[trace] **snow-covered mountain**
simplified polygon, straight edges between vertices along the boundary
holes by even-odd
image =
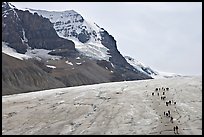
[[[151,77],[137,70],[127,62],[117,49],[116,40],[104,29],[95,24],[85,20],[82,16],[73,10],[60,12],[26,9],[19,9],[6,2],[2,2],[2,51],[4,66],[3,64],[2,79],[4,83],[4,89],[7,88],[7,90],[4,94],[10,93],[18,91],[27,92],[27,90],[31,91],[44,88],[42,83],[43,83],[50,82],[40,77],[47,77],[58,82],[57,87],[74,86],[100,83],[104,82],[108,82],[150,79]],[[22,66],[14,67],[12,61],[16,60]],[[35,71],[30,71],[30,67],[34,65]],[[27,79],[29,72],[31,78]],[[50,85],[50,83],[47,84],[46,90]],[[39,73],[39,75],[32,73],[34,72]],[[28,73],[21,73],[25,71]]]
[[[157,78],[155,79],[160,78],[165,78],[176,77],[180,77],[181,75],[173,73],[165,72],[163,72],[159,71],[159,72],[154,70],[148,66],[147,66],[143,63],[139,61],[134,59],[134,58],[127,56],[123,57],[126,59],[128,63],[132,65],[136,70],[138,70],[143,73],[152,77],[153,78]]]
[[[87,56],[97,59],[102,59],[108,61],[111,56],[109,52],[109,48],[104,45],[102,41],[103,40],[103,36],[102,35],[105,30],[104,29],[99,27],[96,23],[93,23],[90,21],[85,20],[82,16],[73,10],[69,10],[61,12],[40,10],[28,9],[32,14],[37,13],[42,16],[49,19],[54,25],[54,28],[59,36],[73,41],[77,50]],[[153,78],[158,78],[171,77],[178,76],[177,74],[164,72],[158,73],[157,71],[153,70],[149,67],[138,61],[130,57],[126,56],[124,56],[124,57],[129,64],[133,66],[136,70],[137,71],[141,72]]]
[[[109,49],[102,44],[102,36],[101,36],[104,31],[105,30],[101,28],[96,24],[86,20],[79,14],[75,11],[73,10],[69,10],[61,12],[53,11],[38,10],[30,9],[26,9],[30,11],[32,14],[36,13],[43,16],[43,17],[47,18],[53,23],[54,27],[54,28],[59,36],[66,39],[72,40],[75,44],[76,49],[82,53],[90,57],[97,59],[101,59],[109,61],[109,57],[111,57],[111,56],[108,52]]]

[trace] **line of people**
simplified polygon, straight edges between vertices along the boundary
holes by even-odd
[[[169,88],[165,88],[164,87],[160,88],[156,88],[155,91],[157,92],[158,97],[159,96],[159,92],[156,91],[158,91],[162,90],[163,91],[161,96],[161,100],[165,100],[166,99],[165,92],[165,91],[169,91]],[[173,123],[173,116],[172,118],[171,113],[169,109],[166,113],[164,110],[164,116],[165,116],[170,118],[170,122]],[[166,106],[173,104],[176,105],[176,101],[170,100],[165,102]],[[173,129],[175,134],[179,134],[178,131],[178,126],[177,125],[173,127]],[[152,96],[154,96],[154,92],[152,92]]]

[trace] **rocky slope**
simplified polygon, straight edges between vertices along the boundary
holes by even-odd
[[[45,71],[45,68],[43,71],[42,67],[38,67],[40,66],[39,62],[28,61],[24,61],[14,58],[3,53],[2,54],[2,95],[6,95],[19,93],[26,92],[35,91],[39,90],[46,89],[61,87],[65,87],[65,84],[64,84],[60,81],[56,79],[47,73],[50,70]]]

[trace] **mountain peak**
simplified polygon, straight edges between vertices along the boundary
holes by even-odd
[[[11,9],[17,8],[15,6],[8,2],[2,2],[2,8],[13,8]]]
[[[49,19],[54,25],[54,27],[59,36],[67,39],[72,38],[76,38],[80,41],[79,42],[85,43],[89,41],[90,40],[93,42],[98,42],[101,40],[99,32],[102,31],[103,31],[96,23],[89,21],[85,20],[81,15],[74,10],[58,11],[53,11],[39,10],[29,9],[32,13],[36,12],[38,14],[43,16],[44,17]]]
[[[63,38],[71,40],[75,43],[76,49],[77,49],[82,53],[92,58],[101,59],[109,61],[109,57],[108,48],[101,43],[102,39],[102,34],[100,33],[104,31],[104,30],[100,28],[97,24],[91,21],[85,20],[80,14],[73,10],[59,11],[52,11],[40,10],[28,9],[33,13],[37,13],[37,14],[49,19],[53,24],[53,26],[59,36]]]
[[[67,10],[63,11],[63,12],[71,14],[80,14],[78,13],[74,10]]]

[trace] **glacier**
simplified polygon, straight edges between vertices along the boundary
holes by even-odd
[[[106,134],[113,135],[175,135],[173,128],[175,125],[179,125],[179,135],[202,135],[202,77],[195,77],[187,76],[185,77],[179,77],[133,81],[116,82],[99,84],[74,87],[53,89],[49,90],[4,96],[2,96],[2,134],[7,135],[11,134],[20,135],[65,135],[69,134],[98,135]],[[156,92],[155,88],[169,87],[169,91],[165,91],[166,100],[161,100],[159,95],[152,96],[152,92]],[[163,114],[166,110],[171,110],[171,114],[173,117],[173,123],[170,122],[168,117]],[[174,104],[166,106],[164,102],[169,100],[176,101],[176,105]],[[157,91],[161,94],[164,91]]]

